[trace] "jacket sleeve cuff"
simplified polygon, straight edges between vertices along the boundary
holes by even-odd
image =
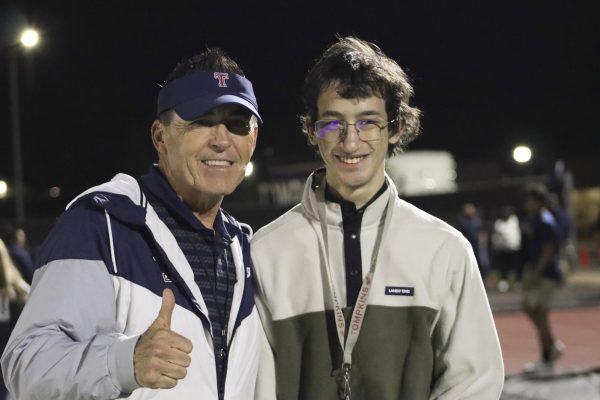
[[[130,337],[124,336],[119,336],[113,343],[108,352],[108,366],[109,374],[114,385],[123,393],[130,393],[134,390],[140,387],[135,378],[134,363],[133,364],[135,346],[140,336],[134,336]]]

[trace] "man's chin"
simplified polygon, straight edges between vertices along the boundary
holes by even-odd
[[[210,184],[206,185],[202,188],[198,188],[197,191],[202,194],[206,195],[219,196],[226,196],[234,192],[238,185],[239,184],[223,184],[221,183],[219,184],[210,185]]]

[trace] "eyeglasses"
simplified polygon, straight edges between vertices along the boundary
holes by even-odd
[[[397,119],[386,121],[375,119],[362,119],[358,120],[354,123],[349,123],[344,120],[332,119],[334,120],[320,120],[315,122],[314,127],[316,135],[319,138],[329,142],[334,142],[343,140],[347,132],[349,124],[350,125],[354,126],[360,139],[364,141],[373,141],[381,139],[381,131],[389,125],[397,121]]]
[[[245,136],[251,133],[254,126],[250,122],[245,119],[239,119],[235,118],[227,120],[221,121],[214,121],[210,119],[206,118],[201,118],[190,123],[193,125],[205,127],[211,127],[215,126],[219,124],[224,124],[229,132],[241,136]]]

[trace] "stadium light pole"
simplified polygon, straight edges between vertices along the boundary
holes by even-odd
[[[20,43],[8,47],[9,92],[10,94],[10,112],[13,154],[14,192],[15,193],[16,219],[17,225],[22,226],[25,220],[23,177],[21,135],[20,118],[18,72],[18,55],[22,48],[27,49],[35,47],[39,41],[39,36],[38,32],[32,29],[25,29],[20,36]]]

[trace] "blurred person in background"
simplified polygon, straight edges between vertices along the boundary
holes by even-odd
[[[26,234],[23,228],[16,228],[10,224],[6,224],[3,230],[2,237],[7,248],[13,264],[19,272],[23,280],[29,285],[31,285],[34,271],[34,262],[31,253],[27,247],[26,240]],[[11,330],[15,325],[25,304],[23,300],[17,297],[11,300],[10,305],[10,318]]]
[[[521,272],[519,269],[519,252],[521,244],[521,232],[518,218],[512,206],[506,206],[502,208],[500,217],[494,221],[492,237],[492,244],[494,255],[495,265],[499,268],[500,279],[497,285],[499,291],[504,292],[510,289],[510,281],[509,283],[510,274],[514,274],[514,281],[518,283],[521,279]]]
[[[549,312],[553,295],[562,281],[562,274],[559,264],[559,257],[560,235],[558,225],[553,215],[548,209],[548,193],[546,187],[542,185],[531,185],[525,188],[523,196],[523,209],[527,217],[522,225],[525,234],[529,236],[528,252],[523,273],[523,302],[524,310],[535,327],[539,340],[541,352],[540,359],[536,362],[530,363],[525,366],[526,370],[533,371],[545,370],[553,367],[554,362],[562,355],[565,347],[563,343],[555,339],[549,320]]]
[[[471,246],[457,230],[399,198],[395,185],[385,174],[386,158],[401,151],[419,132],[419,110],[409,105],[413,90],[403,70],[376,45],[351,37],[344,37],[328,48],[307,75],[303,91],[306,111],[301,120],[309,142],[319,153],[325,165],[311,174],[306,183],[301,203],[256,233],[252,240],[251,251],[256,271],[257,303],[274,355],[278,400],[326,400],[337,399],[370,400],[425,399],[498,399],[503,385],[503,364],[497,335],[486,295]]]
[[[29,291],[29,286],[21,276],[20,272],[13,264],[7,248],[3,241],[0,238],[0,352],[3,351],[8,341],[13,325],[13,316],[11,312],[11,304],[16,302],[24,304],[27,298]],[[4,380],[0,380],[0,399],[4,400],[7,394],[7,390],[4,384]]]
[[[477,263],[478,269],[485,284],[489,272],[490,264],[488,249],[487,233],[485,232],[483,224],[476,206],[472,203],[469,202],[464,204],[458,217],[456,227],[465,237],[472,247]]]
[[[557,224],[559,235],[559,257],[563,272],[568,273],[573,272],[577,264],[577,260],[576,251],[573,242],[573,231],[574,233],[573,221],[568,212],[562,204],[560,196],[553,192],[548,192],[548,209],[553,215]]]
[[[34,262],[31,253],[27,247],[25,230],[21,228],[16,228],[11,225],[6,225],[3,230],[2,238],[7,247],[12,260],[15,266],[16,266],[24,280],[29,284],[31,284],[34,270]]]

